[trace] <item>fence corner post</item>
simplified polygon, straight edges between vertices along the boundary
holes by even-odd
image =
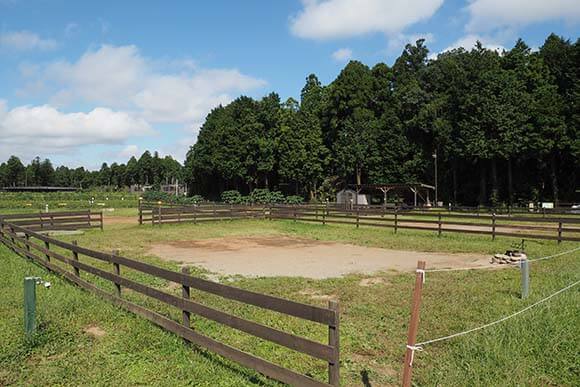
[[[329,384],[333,386],[340,386],[340,352],[339,348],[340,340],[340,332],[339,327],[340,315],[339,304],[337,300],[329,300],[328,305],[330,310],[334,311],[335,319],[333,326],[329,325],[329,346],[333,347],[333,360],[328,363],[328,370]]]
[[[415,347],[419,322],[420,308],[424,278],[424,272],[426,265],[425,261],[418,261],[417,266],[411,311],[411,317],[408,332],[408,337],[405,356],[403,372],[403,381],[402,383],[404,387],[409,387],[411,384],[412,369],[413,365]]]

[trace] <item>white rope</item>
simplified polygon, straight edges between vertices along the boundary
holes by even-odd
[[[528,262],[532,262],[544,260],[553,258],[568,254],[576,251],[580,250],[580,245],[579,247],[566,251],[559,253],[543,257],[528,260]]]
[[[426,271],[423,269],[416,269],[416,273],[420,273],[422,277],[422,284],[425,284],[426,275]]]
[[[414,359],[415,350],[416,351],[423,351],[423,348],[420,346],[414,345],[416,346],[408,345],[405,347],[410,350],[411,350],[411,354],[409,364],[409,366],[412,366]]]
[[[545,302],[559,294],[574,287],[580,284],[580,280],[572,284],[565,287],[566,288],[561,289],[547,297],[519,311],[495,321],[489,323],[478,327],[461,332],[446,336],[430,340],[415,344],[415,347],[421,347],[421,349],[424,345],[431,344],[437,342],[451,339],[456,337],[461,336],[495,325],[505,321],[523,313],[532,308],[540,304]]]
[[[499,266],[477,266],[473,267],[453,268],[448,268],[434,269],[426,270],[426,272],[438,272],[459,271],[463,271],[485,269],[493,269],[503,267],[520,267],[519,263],[510,263],[510,264]],[[531,262],[540,261],[557,257],[572,253],[580,250],[580,245],[579,247],[569,250],[555,254],[534,259],[529,259],[526,261]]]

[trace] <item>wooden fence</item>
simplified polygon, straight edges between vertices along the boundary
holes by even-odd
[[[580,217],[551,217],[525,216],[486,214],[467,214],[447,213],[438,211],[428,212],[406,211],[391,211],[383,209],[367,208],[359,208],[350,210],[320,207],[282,206],[272,206],[268,215],[272,219],[287,219],[326,224],[331,223],[352,225],[356,227],[365,226],[383,227],[392,228],[396,233],[398,229],[427,230],[435,232],[439,235],[449,232],[488,235],[493,239],[497,236],[564,241],[580,241]]]
[[[264,205],[224,205],[214,204],[183,206],[181,205],[150,203],[140,203],[139,210],[139,224],[150,223],[154,225],[158,225],[168,223],[174,223],[191,222],[195,223],[207,221],[220,220],[245,219],[266,219],[268,216],[269,207]]]
[[[149,222],[154,225],[160,225],[165,223],[200,222],[206,221],[256,218],[261,219],[281,219],[328,224],[345,224],[357,227],[366,226],[391,228],[396,232],[400,229],[422,230],[436,232],[438,236],[448,232],[487,235],[493,239],[497,236],[564,241],[580,241],[580,216],[576,215],[558,216],[553,214],[545,217],[541,215],[489,214],[480,213],[476,214],[452,213],[437,210],[427,211],[390,209],[371,206],[346,209],[331,205],[277,205],[237,206],[213,204],[209,205],[183,206],[154,203],[142,203],[139,214],[140,225]]]
[[[11,222],[3,217],[0,221],[0,241],[15,252],[64,277],[87,290],[96,294],[127,310],[143,317],[191,342],[279,381],[300,386],[339,386],[339,310],[337,302],[330,302],[328,308],[317,307],[229,286],[190,276],[187,272],[180,273],[121,256],[116,253],[108,254],[84,248],[75,243],[67,243],[47,236]],[[254,336],[325,361],[328,365],[328,383],[301,374],[208,337],[190,326],[190,317],[192,313]],[[322,343],[266,326],[204,305],[190,299],[189,294],[191,288],[232,300],[321,324],[328,327],[328,343]],[[179,323],[168,317],[123,298],[124,287],[182,310],[183,322]],[[181,285],[183,293],[181,297],[145,285],[123,276],[121,271],[124,267]],[[82,276],[83,271],[115,284],[115,291],[111,293],[101,288]],[[113,268],[112,272],[88,264],[86,259],[79,261],[79,256],[88,257],[111,264]]]
[[[6,221],[14,225],[22,226],[31,231],[71,230],[94,228],[98,228],[103,229],[103,212],[93,212],[90,210],[81,211],[38,213],[16,214],[0,215],[0,221]]]

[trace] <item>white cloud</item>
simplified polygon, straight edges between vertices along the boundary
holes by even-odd
[[[332,53],[332,58],[337,61],[342,62],[349,60],[352,56],[352,50],[348,48],[341,48]]]
[[[0,100],[0,154],[9,154],[18,153],[27,155],[42,154],[52,154],[66,152],[84,145],[107,144],[121,144],[127,139],[132,136],[146,135],[155,133],[144,119],[136,118],[125,112],[119,112],[106,108],[96,108],[87,113],[82,112],[64,113],[48,105],[34,106],[21,106],[8,110],[5,102]]]
[[[507,49],[492,38],[473,34],[469,34],[457,40],[447,47],[440,51],[440,53],[453,50],[454,49],[462,47],[467,50],[471,50],[476,44],[479,40],[483,46],[488,49],[497,51],[501,53],[502,51]],[[434,53],[429,56],[430,59],[435,59],[438,53]]]
[[[297,16],[291,19],[291,30],[294,35],[304,38],[323,39],[343,38],[362,35],[375,32],[380,32],[388,34],[396,34],[415,23],[429,18],[442,6],[443,0],[346,0],[307,0],[303,2],[304,8]]]
[[[408,44],[415,44],[418,39],[424,39],[426,45],[429,45],[435,41],[435,36],[431,33],[415,33],[413,34],[399,33],[389,37],[387,49],[387,53],[392,53],[397,51],[400,53],[404,48]]]
[[[122,149],[118,154],[117,156],[122,160],[127,160],[134,156],[138,158],[140,154],[138,145],[128,145]]]
[[[11,32],[7,32],[0,34],[0,47],[2,47],[20,51],[37,50],[41,50],[43,51],[56,49],[58,43],[52,39],[44,39],[34,33],[27,31],[13,31]]]
[[[580,4],[578,0],[472,0],[466,9],[470,15],[470,20],[467,26],[467,31],[480,31],[491,30],[495,28],[521,26],[539,22],[558,20],[570,22],[580,22]]]
[[[87,52],[76,62],[61,61],[53,63],[42,71],[42,80],[55,90],[51,103],[64,106],[80,100],[96,104],[131,110],[151,122],[160,122],[186,124],[203,121],[208,112],[218,104],[225,104],[233,100],[233,95],[262,87],[267,84],[262,80],[245,75],[234,69],[200,69],[193,60],[169,61],[166,66],[143,57],[135,46],[115,46],[105,45],[96,50]],[[33,78],[29,83],[34,84]]]

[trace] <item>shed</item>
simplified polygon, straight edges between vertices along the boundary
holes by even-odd
[[[369,205],[371,200],[370,195],[358,193],[358,199],[357,196],[357,191],[350,189],[343,189],[336,194],[336,202],[339,204],[350,204]]]

